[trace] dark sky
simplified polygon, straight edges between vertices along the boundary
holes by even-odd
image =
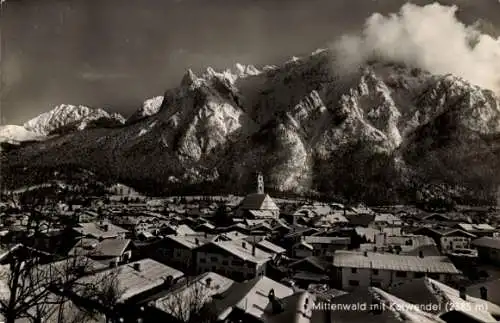
[[[7,0],[3,6],[1,19],[2,43],[1,70],[2,74],[1,111],[3,123],[19,124],[61,103],[81,104],[120,112],[127,116],[140,106],[144,99],[161,94],[167,88],[177,85],[186,69],[191,67],[195,72],[208,65],[217,68],[232,67],[236,62],[256,64],[272,64],[313,51],[317,48],[325,46],[339,35],[362,27],[363,21],[374,11],[385,13],[397,10],[405,2],[400,0]],[[448,0],[441,3],[459,2],[462,9],[461,16],[469,23],[480,17],[490,21],[500,20],[500,7],[497,0]],[[430,3],[422,0],[415,3]]]

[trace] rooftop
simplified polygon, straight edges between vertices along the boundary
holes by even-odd
[[[228,278],[213,272],[208,272],[193,278],[189,282],[184,283],[168,293],[167,295],[152,302],[154,307],[167,313],[175,317],[182,316],[177,318],[188,320],[190,314],[192,302],[195,301],[203,304],[211,301],[211,296],[224,292],[232,286],[234,281]],[[185,300],[179,303],[179,299]]]
[[[268,194],[262,193],[263,194],[258,193],[254,193],[246,196],[243,200],[240,205],[240,209],[245,210],[260,210],[279,211],[278,207],[273,200]]]
[[[466,231],[470,231],[474,232],[481,231],[494,231],[495,229],[494,227],[488,224],[477,224],[463,223],[459,223],[458,226],[462,229]]]
[[[269,241],[264,239],[257,243],[257,246],[260,247],[265,250],[271,251],[278,254],[287,252],[285,251],[287,250]]]
[[[170,275],[174,280],[183,276],[182,272],[151,259],[144,259],[100,272],[93,275],[84,277],[79,280],[84,284],[94,282],[97,284],[108,281],[116,277],[117,287],[119,295],[119,301],[125,301],[133,297],[149,290],[160,286],[166,282]],[[139,268],[134,268],[135,264],[138,264]],[[80,291],[76,290],[77,294]]]
[[[97,256],[101,256],[118,257],[122,255],[131,242],[131,239],[113,238],[105,239],[101,241],[91,238],[81,238],[75,245],[68,253],[68,255],[73,256],[80,255]]]
[[[207,243],[208,243],[216,238],[217,237],[213,235],[195,234],[189,234],[185,235],[167,235],[166,238],[176,242],[180,244],[189,249],[194,249],[198,247]]]
[[[108,222],[92,222],[88,223],[79,223],[77,227],[73,229],[84,236],[88,236],[96,238],[110,238],[115,237],[118,235],[128,233],[129,231],[125,229]]]
[[[448,258],[443,256],[429,256],[421,258],[417,256],[402,255],[398,255],[386,253],[363,252],[347,251],[339,250],[335,252],[334,259],[334,266],[337,267],[364,268],[397,271],[418,272],[441,273],[457,274],[460,273],[458,270]]]
[[[268,261],[272,259],[273,255],[269,253],[263,251],[258,248],[255,248],[255,255],[252,254],[253,246],[249,243],[245,241],[237,241],[232,240],[228,241],[219,241],[215,242],[213,241],[210,243],[226,251],[243,260],[260,264]]]
[[[241,283],[237,283],[231,286],[226,292],[222,294],[220,299],[216,299],[213,304],[216,310],[219,320],[225,320],[235,308],[247,314],[260,319],[266,312],[269,313],[271,305],[268,296],[271,289],[273,288],[276,298],[281,299],[288,297],[294,294],[293,289],[277,282],[267,277],[263,276]]]
[[[500,239],[498,238],[486,237],[482,237],[472,241],[472,245],[480,247],[485,247],[493,249],[500,249]]]
[[[303,236],[303,240],[307,243],[310,244],[334,244],[349,245],[351,241],[352,240],[348,237],[339,237],[319,236]]]

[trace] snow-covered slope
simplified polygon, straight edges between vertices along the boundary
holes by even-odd
[[[24,128],[40,135],[47,135],[59,132],[64,129],[62,132],[73,130],[82,130],[97,125],[103,126],[107,125],[114,126],[123,124],[126,120],[120,115],[115,113],[111,114],[101,109],[91,108],[84,106],[79,106],[62,104],[50,111],[42,114],[30,120],[24,124]]]
[[[414,68],[379,62],[370,63],[348,78],[341,78],[333,69],[331,52],[322,50],[302,58],[295,58],[281,65],[261,69],[240,65],[235,69],[218,72],[210,68],[199,75],[188,69],[178,87],[166,91],[162,97],[146,102],[133,122],[118,128],[94,128],[70,133],[40,145],[33,145],[9,152],[7,165],[33,167],[40,165],[72,164],[117,178],[123,182],[146,190],[192,188],[191,184],[209,183],[210,190],[223,189],[243,192],[253,183],[255,171],[264,171],[266,186],[283,191],[308,192],[327,192],[367,200],[406,200],[415,198],[415,190],[429,182],[457,183],[461,181],[476,188],[490,188],[500,183],[500,178],[495,173],[500,151],[499,102],[493,93],[471,85],[457,77],[434,75]],[[46,133],[53,123],[48,115],[33,124]]]
[[[154,114],[158,113],[162,105],[164,98],[163,96],[157,96],[152,98],[151,98],[144,101],[142,107],[135,112],[131,117],[127,119],[127,123],[132,123],[139,120],[149,116],[156,115]]]
[[[15,125],[2,125],[0,128],[0,142],[6,142],[15,144],[16,143],[27,141],[38,140],[42,137],[33,132],[27,130],[24,127]]]

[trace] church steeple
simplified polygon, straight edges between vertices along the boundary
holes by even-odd
[[[259,171],[257,178],[257,193],[260,194],[264,194],[264,183],[263,176]]]

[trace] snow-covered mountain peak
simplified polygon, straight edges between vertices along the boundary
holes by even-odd
[[[253,76],[261,74],[261,70],[260,72],[254,65],[243,65],[239,63],[237,63],[236,62],[235,67],[237,71],[237,75],[240,77]]]
[[[185,73],[181,81],[181,87],[188,87],[196,86],[198,85],[200,81],[196,74],[190,69],[188,69]]]
[[[126,121],[122,116],[116,113],[111,114],[101,109],[91,108],[81,105],[76,106],[76,105],[63,104],[56,107],[50,111],[42,114],[30,120],[24,124],[24,128],[39,135],[45,136],[58,131],[58,129],[69,127],[80,130],[84,129],[94,122],[101,122],[117,124],[122,124]]]
[[[202,75],[202,79],[203,79],[209,82],[215,79],[217,79],[224,82],[229,82],[230,84],[234,84],[234,82],[238,79],[238,75],[234,73],[229,69],[227,69],[221,72],[216,71],[216,70],[211,67],[206,68],[206,72]]]

